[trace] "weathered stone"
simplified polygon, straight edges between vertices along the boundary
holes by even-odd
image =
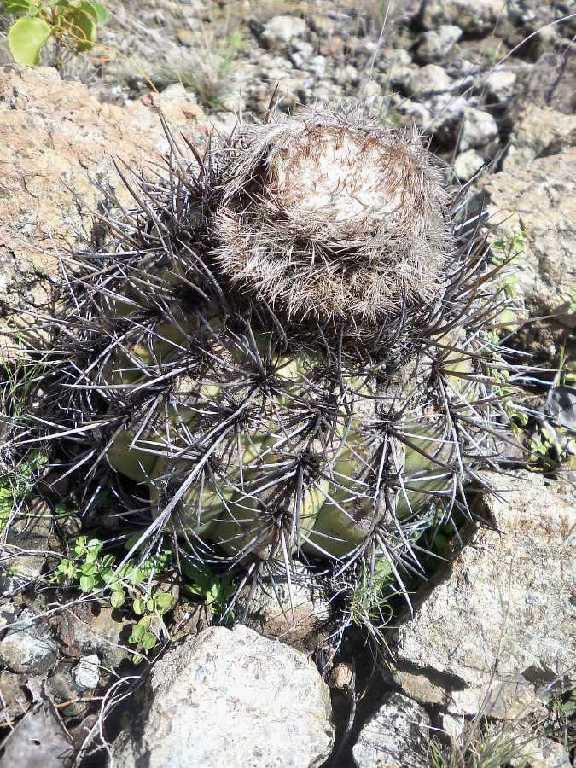
[[[418,69],[411,69],[411,75],[406,85],[410,95],[417,97],[422,97],[426,94],[445,91],[449,89],[451,84],[451,80],[445,69],[432,63]]]
[[[576,116],[566,114],[550,109],[527,104],[518,115],[514,123],[514,128],[510,141],[510,146],[504,162],[504,170],[508,171],[515,167],[527,168],[535,159],[559,153],[576,145]]]
[[[149,160],[157,159],[168,146],[160,121],[159,107],[166,112],[168,120],[176,127],[196,130],[202,113],[190,97],[168,103],[159,96],[149,97],[147,106],[137,101],[127,108],[103,104],[81,83],[62,80],[54,69],[5,67],[0,73],[0,166],[3,170],[0,184],[0,285],[3,289],[0,300],[0,313],[15,310],[11,316],[11,325],[26,329],[30,318],[19,310],[19,295],[40,305],[45,299],[41,276],[54,274],[58,268],[58,258],[84,232],[90,232],[100,194],[90,179],[104,180],[116,186],[122,200],[126,202],[127,196],[113,167],[113,156],[119,157],[130,166],[141,166]],[[0,334],[0,346],[5,346],[4,356],[17,354],[13,344]]]
[[[73,671],[72,676],[76,685],[81,690],[92,690],[98,687],[100,675],[100,660],[97,654],[91,654],[81,658],[79,662]]]
[[[186,768],[190,766],[243,768],[252,765],[262,768],[302,768],[319,765],[330,753],[333,737],[328,689],[313,665],[304,655],[284,645],[262,637],[246,627],[238,626],[231,631],[222,627],[215,627],[204,631],[198,637],[171,651],[154,666],[145,696],[144,711],[135,721],[133,730],[121,734],[113,747],[114,765],[118,768],[134,768],[145,760],[148,768]]]
[[[115,616],[111,608],[102,605],[97,615],[90,615],[85,618],[78,617],[71,612],[67,612],[69,642],[79,653],[89,655],[98,654],[104,667],[114,668],[130,656],[130,650],[123,641],[122,637],[130,623],[127,619]]]
[[[500,16],[506,12],[506,0],[425,0],[422,4],[421,24],[426,29],[435,29],[440,25],[458,25],[466,34],[475,35],[486,33],[492,29]]]
[[[16,577],[25,584],[35,580],[41,573],[49,554],[57,552],[60,548],[60,544],[55,532],[54,518],[48,504],[40,499],[34,499],[29,508],[22,509],[10,522],[4,542],[0,542],[0,554],[7,574],[12,577]]]
[[[517,283],[520,314],[531,315],[554,315],[558,321],[570,327],[576,326],[576,315],[569,310],[576,286],[576,233],[573,223],[576,219],[576,148],[565,152],[537,159],[527,167],[516,166],[497,174],[485,177],[481,184],[488,194],[488,210],[495,239],[505,239],[520,231],[525,234],[525,247],[517,266]]]
[[[498,127],[496,122],[492,116],[487,112],[471,107],[466,107],[463,111],[463,117],[460,135],[460,140],[459,145],[460,151],[465,151],[471,148],[482,147],[498,137]]]
[[[430,720],[425,710],[418,704],[405,696],[395,693],[386,701],[362,729],[352,752],[358,768],[428,768],[430,762],[427,755],[428,751]]]
[[[54,665],[57,655],[57,646],[50,636],[49,632],[38,617],[30,609],[26,609],[19,614],[17,619],[7,630],[0,644],[0,664],[15,672],[24,672],[30,674],[44,674]]]
[[[574,679],[573,661],[576,656],[576,605],[574,601],[574,587],[576,583],[576,507],[554,492],[541,476],[523,472],[515,476],[490,476],[490,481],[501,493],[486,497],[483,503],[494,528],[480,528],[472,534],[472,540],[445,571],[438,574],[430,585],[417,596],[415,618],[402,623],[397,633],[398,662],[394,677],[408,694],[419,701],[439,704],[449,713],[474,715],[481,712],[496,718],[511,719],[531,708],[538,708],[543,688],[556,678]]]
[[[489,99],[496,102],[505,102],[514,95],[517,77],[514,71],[500,69],[496,69],[489,72],[483,80],[483,86]]]
[[[245,624],[267,637],[278,639],[301,650],[313,652],[324,637],[324,633],[330,610],[329,604],[314,586],[304,567],[296,567],[296,575],[290,586],[286,583],[286,578],[281,574],[270,583],[259,586],[246,607],[246,615]],[[243,611],[243,599],[241,597],[237,610],[238,614]]]
[[[282,48],[296,38],[300,38],[304,36],[306,32],[306,24],[305,20],[296,16],[286,15],[278,15],[269,20],[265,26],[261,36],[262,40],[266,46],[272,49]]]
[[[42,705],[28,713],[11,733],[3,744],[4,750],[0,763],[0,768],[16,768],[16,766],[26,766],[26,768],[62,768],[66,763],[66,758],[71,757],[72,749],[62,726],[48,705]]]
[[[454,169],[458,178],[464,181],[468,180],[474,176],[484,165],[484,159],[474,149],[470,149],[463,152],[458,155],[454,164]]]
[[[16,720],[24,714],[29,709],[30,703],[24,689],[22,676],[3,670],[0,674],[0,726],[13,726]]]
[[[417,46],[416,53],[418,60],[423,63],[430,63],[442,61],[447,54],[462,37],[462,29],[454,25],[442,25],[436,29],[423,33]]]

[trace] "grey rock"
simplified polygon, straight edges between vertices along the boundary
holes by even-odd
[[[471,148],[475,148],[484,146],[498,137],[498,127],[496,121],[488,112],[472,107],[467,107],[464,109],[459,144],[460,151],[465,151]]]
[[[50,553],[55,554],[61,548],[55,533],[54,518],[48,504],[40,499],[35,499],[29,508],[17,514],[11,522],[4,542],[0,544],[0,555],[4,562],[9,563],[6,570],[8,574],[23,585],[36,579],[41,573]]]
[[[460,180],[466,181],[473,177],[484,165],[484,159],[474,149],[470,149],[463,152],[458,155],[454,164],[454,169],[457,175]]]
[[[422,7],[421,24],[427,30],[436,29],[440,25],[458,25],[467,34],[481,34],[491,31],[500,16],[506,12],[506,0],[424,0]]]
[[[516,86],[517,77],[515,72],[508,70],[500,69],[496,69],[487,74],[483,80],[483,84],[488,97],[492,100],[498,102],[504,102],[510,99],[514,95]]]
[[[407,88],[410,94],[415,97],[422,97],[427,94],[446,91],[450,89],[452,81],[444,68],[434,64],[429,64],[425,66],[411,71],[410,79],[407,84]]]
[[[552,682],[558,677],[576,683],[573,660],[576,656],[576,606],[572,598],[576,574],[576,509],[538,475],[523,472],[513,476],[487,476],[499,493],[485,497],[483,504],[492,527],[463,532],[470,541],[447,569],[437,575],[430,586],[421,591],[415,602],[415,618],[402,623],[397,634],[398,664],[393,676],[407,694],[421,702],[442,705],[445,711],[457,715],[476,715],[480,712],[490,717],[511,720],[530,711],[539,712]]]
[[[306,23],[303,19],[296,16],[288,15],[276,15],[267,22],[261,35],[262,42],[270,49],[281,49],[296,38],[303,38],[306,32]]]
[[[557,321],[570,328],[576,326],[576,317],[570,308],[576,285],[576,232],[574,228],[576,217],[576,149],[569,150],[535,160],[527,167],[514,165],[483,180],[482,186],[488,194],[488,210],[495,240],[506,238],[522,230],[525,236],[525,244],[517,270],[517,299],[520,316],[554,314]]]
[[[112,609],[104,606],[100,610],[98,614],[89,616],[86,620],[81,619],[71,612],[68,613],[70,623],[72,621],[71,631],[73,635],[73,642],[82,654],[87,655],[97,654],[101,660],[102,666],[111,669],[116,667],[124,660],[130,656],[130,651],[125,645],[121,637],[123,632],[131,623],[126,619],[117,618]]]
[[[19,766],[30,768],[62,768],[72,753],[72,749],[61,724],[48,706],[44,705],[27,714],[19,723],[6,740],[4,744],[4,752],[0,762],[0,768],[15,768]]]
[[[264,636],[281,640],[296,648],[310,652],[315,650],[330,615],[330,605],[312,581],[304,566],[295,562],[294,578],[289,586],[284,575],[279,575],[269,582],[258,587],[250,602],[246,603],[246,596],[241,596],[237,606],[236,613],[241,616],[245,614],[244,623]]]
[[[461,38],[463,33],[460,27],[453,25],[441,25],[438,29],[429,31],[422,34],[416,50],[416,55],[418,60],[423,63],[430,63],[442,61],[446,55]]]
[[[15,672],[24,672],[28,674],[44,674],[53,666],[57,657],[57,647],[46,628],[39,622],[38,617],[31,611],[26,609],[19,614],[16,621],[9,627],[0,644],[0,664]]]
[[[6,727],[11,725],[29,709],[30,705],[24,686],[24,681],[22,676],[3,670],[0,674],[0,726]]]
[[[132,731],[122,733],[113,746],[114,768],[134,768],[145,760],[148,768],[188,768],[195,765],[205,768],[219,768],[225,763],[228,768],[303,768],[320,765],[330,752],[333,740],[328,689],[309,658],[285,645],[266,639],[244,626],[238,626],[231,630],[218,626],[205,630],[194,639],[171,651],[154,666],[147,689],[143,711]]]
[[[528,103],[520,112],[515,121],[509,150],[504,163],[504,170],[508,171],[514,167],[528,167],[534,159],[558,153],[576,146],[576,115],[568,115],[546,107],[540,107]]]
[[[72,674],[74,682],[80,690],[93,690],[98,686],[100,674],[100,660],[97,654],[91,654],[86,656],[82,657],[74,669]]]
[[[395,692],[380,708],[377,712],[362,729],[352,752],[358,768],[428,768],[430,763],[427,756],[429,739],[430,719],[423,707],[405,696]]]

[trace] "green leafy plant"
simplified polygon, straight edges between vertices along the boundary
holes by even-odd
[[[185,591],[188,595],[203,600],[210,609],[214,618],[218,619],[224,616],[230,599],[234,593],[236,588],[233,579],[229,576],[217,576],[207,569],[196,568],[186,564],[183,569],[187,580]],[[232,620],[232,615],[228,611],[228,617]]]
[[[18,17],[11,26],[8,33],[8,43],[11,54],[17,63],[26,66],[35,66],[39,64],[41,52],[49,40],[54,40],[58,51],[63,49],[77,53],[89,50],[96,44],[98,27],[108,19],[108,12],[101,3],[90,0],[3,0],[0,4],[0,9],[10,15]]]
[[[137,653],[134,659],[137,663],[143,655],[157,645],[159,638],[156,629],[160,618],[176,606],[177,597],[165,588],[165,576],[170,567],[170,552],[164,551],[149,556],[142,562],[130,561],[119,566],[115,555],[101,553],[105,543],[99,539],[82,536],[76,539],[70,557],[61,560],[53,575],[53,581],[62,585],[75,586],[86,594],[100,592],[103,599],[108,600],[112,608],[117,609],[127,606],[134,616],[141,617],[134,626],[128,642],[136,646]]]

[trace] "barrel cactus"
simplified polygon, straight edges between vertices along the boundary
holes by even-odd
[[[55,320],[52,359],[41,405],[43,430],[61,435],[59,461],[83,479],[97,478],[140,500],[151,511],[140,544],[171,530],[191,559],[252,567],[280,560],[290,569],[293,558],[320,561],[335,573],[365,567],[397,576],[418,569],[421,532],[447,524],[456,510],[466,511],[465,486],[501,447],[511,415],[501,383],[510,370],[487,327],[500,310],[477,226],[460,215],[460,201],[418,134],[384,127],[359,112],[305,110],[292,117],[273,115],[265,125],[240,124],[229,136],[213,136],[204,150],[172,143],[167,172],[151,179],[122,175],[135,200],[134,210],[109,214],[98,230],[99,242],[73,257]]]

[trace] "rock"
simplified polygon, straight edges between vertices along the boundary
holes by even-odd
[[[187,768],[193,765],[218,768],[224,763],[230,768],[245,768],[252,765],[262,768],[272,768],[317,766],[329,755],[333,740],[328,689],[313,665],[304,655],[282,644],[266,639],[244,626],[236,626],[232,631],[219,626],[207,629],[194,639],[171,651],[154,665],[146,691],[143,712],[135,720],[131,732],[123,732],[113,745],[114,768],[132,768],[145,762],[148,768]]]
[[[77,687],[81,690],[92,690],[98,687],[100,675],[100,660],[97,654],[91,654],[81,658],[79,662],[73,671],[72,676]]]
[[[576,56],[559,53],[547,53],[540,57],[529,70],[524,73],[518,88],[518,100],[522,103],[544,108],[548,108],[561,113],[572,114],[576,111],[576,92],[574,88],[574,83],[576,76]],[[575,30],[572,34],[576,34]]]
[[[45,626],[40,623],[40,619],[30,609],[25,609],[19,615],[17,619],[6,632],[0,644],[0,663],[12,671],[38,675],[47,673],[56,661],[57,655],[57,647]]]
[[[482,35],[492,30],[501,15],[506,13],[506,0],[423,0],[420,21],[424,29],[429,30],[436,29],[441,25],[458,25],[466,35],[475,36]]]
[[[498,137],[498,127],[496,122],[492,116],[488,112],[472,107],[465,107],[463,113],[463,117],[460,135],[459,147],[460,151],[465,151],[471,148],[475,148],[484,146]]]
[[[576,219],[576,148],[535,160],[527,167],[513,166],[507,170],[484,178],[481,185],[488,195],[488,211],[495,239],[505,239],[522,230],[525,237],[525,245],[517,268],[517,286],[520,315],[555,315],[555,319],[568,327],[575,327],[576,318],[570,307],[576,284],[576,234],[573,223]]]
[[[566,114],[550,109],[527,104],[519,113],[514,123],[514,129],[510,139],[510,147],[504,163],[504,170],[510,170],[513,166],[528,167],[534,159],[558,153],[576,146],[576,116]]]
[[[0,762],[0,768],[15,768],[19,766],[30,768],[62,768],[66,763],[66,758],[71,756],[72,750],[64,729],[48,705],[42,705],[27,714],[10,734],[4,743],[4,752]]]
[[[442,61],[446,55],[462,37],[462,29],[454,25],[442,25],[436,29],[423,33],[417,46],[416,51],[417,60],[425,64]]]
[[[22,300],[41,305],[45,299],[41,276],[54,274],[58,266],[58,256],[85,231],[89,232],[100,195],[90,179],[106,180],[114,185],[125,203],[128,198],[113,168],[112,156],[118,156],[132,168],[157,158],[168,147],[153,97],[148,100],[148,107],[139,101],[126,108],[103,104],[82,83],[62,80],[54,69],[5,67],[0,73],[0,166],[4,169],[0,189],[0,283],[3,289],[0,300],[0,308],[6,313],[13,309],[10,319],[12,325],[20,328],[28,326],[29,317],[21,311]],[[191,98],[184,95],[178,104],[171,102],[168,118],[174,127],[196,131],[202,113]],[[17,349],[0,334],[0,347],[5,346],[4,356],[16,355]]]
[[[484,160],[474,149],[470,149],[463,152],[458,155],[454,164],[454,169],[458,178],[463,181],[466,181],[473,177],[484,165]]]
[[[17,514],[10,523],[4,542],[0,542],[0,556],[5,564],[6,572],[9,576],[15,578],[24,585],[37,579],[40,575],[48,558],[48,554],[60,551],[61,547],[55,532],[55,522],[49,505],[40,499],[34,499],[30,506]]]
[[[305,20],[296,16],[286,15],[277,15],[270,19],[266,24],[261,34],[261,39],[265,46],[273,50],[281,49],[296,38],[303,38],[306,32],[306,24]]]
[[[115,616],[111,608],[102,605],[98,614],[81,618],[70,612],[66,613],[69,625],[67,632],[70,637],[69,643],[81,654],[89,656],[97,655],[101,659],[102,666],[109,668],[119,667],[120,663],[129,657],[131,652],[121,638],[126,634],[131,623],[126,619]]]
[[[330,612],[329,604],[314,586],[304,566],[295,566],[295,576],[290,590],[284,576],[278,575],[273,584],[269,582],[257,588],[256,592],[249,604],[245,606],[247,612],[244,621],[247,625],[267,637],[278,639],[301,650],[313,652],[325,637],[324,633]],[[236,612],[242,617],[244,604],[241,598]]]
[[[487,478],[500,493],[484,497],[483,506],[491,526],[465,531],[462,538],[471,540],[450,565],[434,577],[430,586],[421,590],[414,603],[415,618],[401,623],[396,635],[398,658],[394,678],[407,694],[421,702],[437,704],[450,714],[474,716],[481,712],[488,717],[512,720],[520,713],[539,709],[548,685],[565,675],[567,686],[576,684],[573,661],[576,656],[576,605],[573,592],[576,581],[576,507],[561,496],[539,475],[522,472],[516,475],[492,476]]]
[[[514,745],[516,754],[510,759],[509,763],[512,768],[555,768],[572,768],[572,763],[568,754],[563,745],[543,735],[534,733],[534,729],[527,724],[520,723],[509,724],[502,732],[502,739]]]
[[[30,708],[30,703],[24,689],[23,681],[22,677],[10,672],[2,671],[0,674],[0,727],[14,726],[16,720],[24,714]]]
[[[394,692],[362,729],[352,751],[358,768],[426,768],[430,765],[428,757],[429,730],[431,726],[430,720],[425,710],[420,705],[403,695]]]
[[[517,77],[515,73],[509,70],[495,69],[487,74],[483,80],[483,85],[489,100],[495,102],[499,103],[507,101],[514,96]]]
[[[432,63],[416,70],[411,70],[411,75],[409,80],[406,85],[410,95],[420,98],[429,93],[442,92],[448,90],[451,85],[451,80],[445,69]]]

